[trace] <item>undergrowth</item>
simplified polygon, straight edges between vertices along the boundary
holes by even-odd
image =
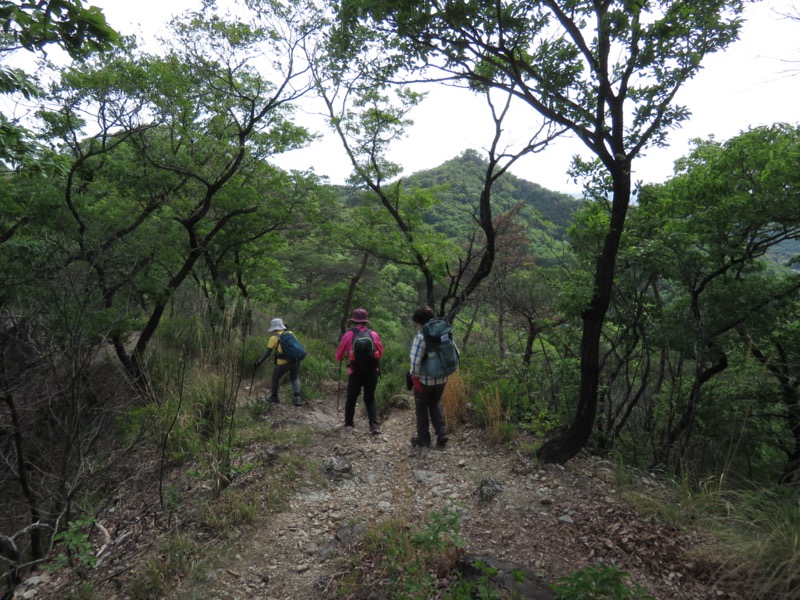
[[[679,527],[698,531],[706,542],[688,551],[710,578],[739,586],[748,597],[776,600],[788,600],[800,597],[800,497],[795,489],[785,488],[738,490],[725,489],[716,482],[696,485],[675,482],[664,486],[661,493],[651,490],[645,494],[628,491],[625,498],[640,512],[652,514],[653,519]]]
[[[442,580],[447,579],[454,570],[462,543],[458,535],[458,513],[449,509],[440,512],[431,512],[426,523],[418,525],[396,518],[368,529],[362,539],[345,560],[348,564],[334,586],[336,598],[359,598],[369,590],[379,590],[389,597],[400,600],[424,600],[434,597],[436,590],[440,588]]]
[[[716,494],[715,510],[710,519],[711,527],[715,534],[715,542],[701,549],[701,555],[708,556],[720,565],[717,575],[724,580],[749,582],[753,590],[753,597],[786,600],[800,598],[800,497],[792,490],[762,490],[720,492]]]

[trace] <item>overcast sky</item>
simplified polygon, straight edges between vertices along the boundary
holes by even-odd
[[[678,93],[677,102],[688,106],[693,115],[681,129],[670,133],[668,149],[653,149],[634,162],[634,179],[649,182],[661,182],[671,175],[674,160],[688,153],[691,139],[713,137],[723,141],[750,127],[784,121],[797,124],[800,120],[800,22],[787,20],[779,15],[791,11],[793,0],[763,0],[747,7],[741,37],[727,51],[706,58],[703,70]],[[389,156],[404,167],[404,175],[438,166],[469,148],[481,151],[491,141],[492,125],[485,101],[462,91],[438,87],[410,116],[416,123]],[[123,34],[135,33],[146,40],[161,29],[171,15],[200,6],[200,0],[89,0],[89,4],[102,8],[110,24]],[[543,153],[523,159],[511,169],[514,174],[553,190],[571,193],[579,192],[579,187],[565,174],[574,153],[590,157],[577,140],[564,139],[554,144]],[[329,133],[325,138],[304,150],[293,151],[274,160],[281,168],[302,169],[312,168],[319,174],[328,176],[332,183],[342,183],[352,170],[339,142]],[[326,134],[324,122],[308,113],[300,113],[297,120],[313,130]],[[530,126],[522,122],[508,129],[509,141],[523,141]]]

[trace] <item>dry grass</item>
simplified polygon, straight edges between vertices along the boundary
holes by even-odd
[[[510,410],[507,406],[504,410],[501,396],[498,390],[483,392],[480,397],[480,403],[483,407],[487,437],[488,440],[494,443],[500,443],[505,441],[508,431],[508,424],[510,420]]]
[[[449,377],[442,397],[442,408],[449,432],[453,432],[457,430],[459,425],[467,422],[469,415],[467,403],[468,393],[464,380],[461,378],[459,369]]]

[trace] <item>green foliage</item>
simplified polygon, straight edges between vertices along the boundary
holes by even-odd
[[[92,517],[87,516],[67,522],[65,528],[56,534],[53,539],[54,545],[63,549],[46,567],[51,570],[57,570],[67,566],[76,571],[94,567],[97,563],[89,536],[95,521]]]
[[[444,600],[496,600],[503,597],[497,587],[492,581],[492,577],[496,576],[499,571],[480,561],[474,565],[480,572],[480,577],[467,580],[458,579],[444,595]]]
[[[796,273],[767,262],[763,256],[776,244],[800,236],[800,213],[786,197],[795,195],[800,183],[784,161],[798,155],[798,128],[779,124],[747,131],[725,143],[697,141],[695,149],[677,165],[677,177],[662,185],[644,187],[622,243],[616,300],[606,330],[610,361],[604,368],[608,414],[626,414],[634,436],[623,441],[629,449],[641,446],[640,428],[648,423],[654,440],[673,440],[656,449],[654,457],[638,456],[639,460],[666,465],[693,463],[696,475],[732,471],[742,473],[757,464],[773,471],[758,471],[775,478],[776,455],[760,442],[788,435],[782,419],[752,418],[773,404],[772,415],[781,415],[797,404],[796,394],[784,384],[793,369],[775,366],[795,364],[794,338],[779,324],[796,321],[796,306],[800,281]],[[647,380],[625,380],[622,375],[638,369],[654,373],[657,363],[663,377],[659,391],[647,389]],[[645,407],[624,412],[637,390],[644,390]],[[679,370],[665,369],[667,359],[692,370],[689,378],[677,376]],[[686,445],[689,430],[698,437],[694,444]],[[612,430],[619,425],[610,421],[605,430]],[[759,373],[753,359],[765,370]]]
[[[19,2],[0,2],[0,18],[8,41],[4,42],[10,46],[20,45],[28,50],[40,49],[47,44],[54,43],[60,45],[73,56],[79,56],[86,53],[106,48],[117,41],[118,35],[106,22],[102,11],[96,7],[83,7],[81,0],[49,0],[42,2],[31,0],[23,0]]]
[[[558,584],[552,587],[560,600],[653,600],[652,596],[646,593],[644,589],[637,585],[631,587],[624,582],[628,575],[614,565],[599,564],[593,567],[589,567],[560,579]]]
[[[405,179],[405,186],[430,191],[436,199],[436,203],[425,211],[425,221],[452,238],[460,238],[475,225],[472,220],[472,209],[480,195],[488,163],[475,150],[466,150],[459,156],[449,160],[435,168],[414,173]],[[511,174],[505,174],[493,189],[492,200],[493,210],[499,215],[521,204],[525,206],[521,220],[527,227],[539,229],[547,222],[555,225],[555,237],[561,237],[574,213],[580,206],[580,202],[571,196],[548,190],[536,184],[521,179]]]
[[[334,351],[331,346],[326,344],[321,340],[313,338],[304,338],[304,343],[309,355],[302,361],[300,371],[304,396],[317,398],[320,394],[324,383],[336,379],[337,365],[333,359]]]
[[[427,523],[421,527],[413,525],[409,527],[397,522],[390,522],[383,526],[376,532],[365,534],[365,553],[376,555],[380,560],[389,583],[388,592],[391,597],[408,600],[424,600],[431,597],[437,588],[436,573],[446,567],[452,551],[461,547],[462,543],[458,536],[458,515],[455,511],[447,509],[442,512],[431,512]]]
[[[108,25],[101,10],[92,6],[85,7],[80,0],[22,0],[18,1],[2,0],[0,4],[0,21],[2,29],[0,40],[0,56],[23,48],[31,52],[43,50],[48,44],[56,44],[74,58],[80,58],[94,52],[110,48],[119,41],[117,32]],[[34,143],[32,132],[16,123],[0,111],[0,163],[9,160],[18,164],[26,164],[36,169],[36,161],[47,162],[48,151]],[[7,94],[18,94],[27,99],[39,96],[43,93],[34,79],[20,69],[10,68],[0,64],[0,97]]]
[[[277,511],[297,484],[317,472],[299,459],[281,456],[271,465],[241,461],[243,443],[309,443],[309,431],[275,432],[252,421],[267,409],[254,397],[242,401],[242,385],[269,377],[267,368],[254,373],[251,363],[266,346],[263,313],[251,318],[251,301],[282,316],[301,334],[310,354],[301,366],[304,396],[332,399],[329,384],[341,373],[332,356],[347,306],[366,306],[387,347],[376,397],[382,414],[404,395],[413,308],[453,284],[452,271],[466,255],[465,241],[481,242],[474,215],[488,164],[471,150],[431,170],[390,183],[400,172],[387,156],[420,98],[407,90],[368,89],[333,123],[346,129],[370,190],[332,188],[310,173],[286,173],[270,165],[271,156],[304,145],[312,136],[294,121],[291,106],[297,95],[273,97],[277,89],[305,89],[290,73],[285,81],[267,81],[245,59],[280,41],[275,29],[217,18],[210,10],[175,22],[175,43],[161,56],[147,55],[131,45],[64,70],[44,101],[37,130],[58,153],[39,158],[37,174],[9,173],[1,186],[0,304],[4,312],[41,327],[17,339],[21,353],[44,348],[35,358],[66,378],[41,393],[69,390],[75,432],[105,431],[92,417],[108,402],[90,366],[117,358],[133,377],[141,367],[154,396],[119,419],[116,441],[130,443],[146,433],[170,461],[184,461],[219,494],[200,518],[217,533],[255,520],[258,498],[226,485],[269,471],[260,499]],[[634,466],[680,467],[690,492],[693,478],[712,475],[737,486],[748,480],[795,482],[799,347],[798,275],[764,260],[771,252],[789,263],[800,235],[797,126],[780,124],[752,129],[724,143],[698,141],[667,184],[642,187],[624,225],[611,304],[602,332],[596,448]],[[586,51],[600,54],[604,35],[625,49],[636,34],[647,49],[636,66],[653,85],[628,89],[634,122],[601,130],[625,130],[627,137],[607,160],[576,161],[573,173],[587,179],[590,200],[580,203],[506,174],[494,184],[492,209],[499,236],[493,271],[459,315],[457,335],[471,335],[461,364],[475,418],[502,442],[524,430],[541,439],[572,421],[580,391],[581,324],[596,290],[595,268],[614,216],[608,164],[618,159],[629,173],[625,150],[663,141],[662,133],[687,115],[662,101],[694,71],[703,55],[729,43],[738,30],[736,2],[700,2],[683,16],[672,1],[639,22],[614,2]],[[484,5],[446,6],[447,20],[409,3],[404,8],[373,3],[359,17],[411,17],[379,25],[397,29],[395,60],[426,56],[437,38],[449,68],[470,67],[458,30],[477,17],[490,24],[501,17],[520,45],[501,59],[542,67],[521,72],[545,77],[529,89],[578,127],[595,125],[593,73],[564,39],[543,40],[544,5],[536,3],[483,14]],[[796,526],[792,504],[737,498],[742,520],[728,565],[758,555],[753,577],[765,575],[765,593],[794,592]],[[397,594],[421,598],[433,588],[431,569],[456,546],[455,526],[434,520],[422,530],[388,529],[376,549],[391,567]],[[91,547],[79,521],[60,533],[61,565],[91,566]],[[32,48],[58,39],[60,25],[51,28],[32,12],[29,33],[14,15],[4,22]],[[0,89],[36,98],[38,91],[22,72],[0,70]],[[576,576],[570,584],[614,588],[622,574],[602,567]],[[6,119],[1,121],[0,157],[26,140]],[[504,66],[482,63],[473,72],[493,78],[474,86],[504,85]],[[676,500],[674,508],[699,518],[711,510],[699,499],[694,507]],[[152,572],[156,590],[187,565]],[[452,592],[492,596],[486,579]],[[597,3],[571,2],[574,17],[587,20]],[[111,129],[90,118],[93,109],[120,117]],[[62,22],[73,17],[66,2],[46,2]],[[164,501],[173,509],[183,500],[177,487],[167,486]],[[422,47],[408,37],[420,31],[433,35]],[[1,392],[30,387],[3,378]],[[645,141],[648,122],[665,128]],[[785,539],[766,535],[768,528],[787,532]],[[282,52],[274,64],[293,64]],[[560,97],[582,101],[559,107]]]

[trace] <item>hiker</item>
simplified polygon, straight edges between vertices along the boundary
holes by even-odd
[[[375,392],[380,372],[380,360],[385,349],[378,333],[368,328],[368,312],[362,308],[356,308],[349,320],[353,324],[353,328],[344,333],[336,350],[335,359],[339,362],[348,358],[348,380],[345,407],[345,427],[354,428],[354,417],[357,400],[363,387],[364,399],[371,433],[375,435],[380,434],[375,401]]]
[[[427,357],[426,341],[423,332],[423,327],[436,316],[430,307],[418,307],[413,313],[412,321],[418,326],[419,330],[413,339],[410,350],[410,380],[414,391],[416,423],[416,435],[411,438],[411,445],[418,447],[427,447],[431,446],[430,421],[437,436],[437,446],[443,448],[446,444],[448,439],[446,427],[442,411],[441,400],[447,380],[446,375],[436,377],[425,374],[424,362]]]
[[[286,332],[290,333],[281,318],[274,318],[271,322],[269,332],[273,334],[268,341],[267,348],[263,355],[255,361],[254,367],[258,368],[275,351],[273,372],[272,376],[271,393],[267,401],[277,404],[279,403],[278,391],[280,379],[288,372],[294,395],[293,406],[302,406],[301,393],[301,386],[299,378],[299,371],[300,359],[287,360],[279,337]]]

